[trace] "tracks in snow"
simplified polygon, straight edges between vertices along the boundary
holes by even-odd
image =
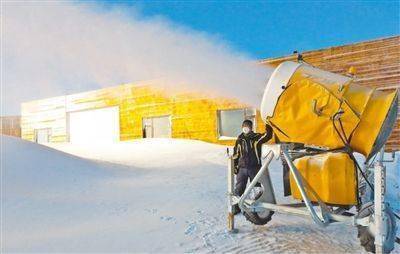
[[[207,223],[203,225],[208,227],[199,226],[199,235],[202,239],[203,244],[197,246],[186,251],[188,252],[229,253],[294,253],[363,253],[356,236],[356,230],[350,226],[346,225],[332,225],[326,228],[321,228],[313,224],[308,219],[275,214],[271,222],[264,226],[255,226],[246,221],[243,216],[239,216],[236,222],[240,232],[237,234],[229,234],[225,229],[225,216],[211,218]]]

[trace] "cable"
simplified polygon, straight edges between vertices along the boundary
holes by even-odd
[[[343,137],[337,127],[335,123],[335,119],[339,112],[336,112],[332,118],[332,123],[333,125],[335,130],[344,144],[347,152],[353,161],[354,161],[357,168],[373,192],[375,187],[371,184],[362,170],[356,159],[351,151],[352,151],[345,133],[343,125],[340,119],[338,119],[340,126],[341,129],[343,133]],[[398,244],[400,244],[400,238],[396,236],[395,241]],[[374,157],[373,157],[372,161],[368,166],[368,167],[374,162],[377,155],[376,153]],[[399,220],[400,220],[400,216],[397,214],[393,212],[393,215]]]
[[[378,154],[379,153],[376,153],[369,164],[367,166],[369,169],[373,163],[374,163],[376,158]]]
[[[340,118],[338,119],[339,123],[339,124],[341,128],[341,130],[343,134],[345,141],[346,139],[347,144],[349,144],[349,140],[346,136],[346,135],[342,122]]]
[[[359,165],[356,159],[353,154],[349,154],[349,155],[355,163],[356,166],[359,171],[371,189],[373,191],[374,191],[374,187],[369,181]]]
[[[339,113],[340,112],[336,112],[333,116],[332,119],[332,123],[334,128],[336,132],[339,136],[343,143],[346,148],[350,148],[348,144],[348,143],[347,139],[343,138],[343,137],[339,131],[335,123],[335,119],[336,117]]]
[[[339,110],[338,112],[335,113],[332,118],[332,123],[335,130],[338,135],[342,141],[345,147],[348,154],[354,162],[356,166],[356,167],[359,171],[364,179],[372,190],[374,190],[374,188],[372,184],[371,184],[362,170],[352,152],[352,150],[347,139],[343,126],[339,118],[339,122],[343,133],[343,137],[342,135],[337,127],[335,123],[335,119],[338,114],[340,114]]]

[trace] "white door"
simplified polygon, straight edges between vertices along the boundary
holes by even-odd
[[[144,136],[148,138],[170,138],[171,136],[171,125],[170,116],[160,116],[162,117],[157,117],[143,118],[143,122]]]
[[[42,144],[49,143],[50,139],[51,131],[49,128],[46,128],[42,129],[36,129],[35,132],[35,139],[37,143]]]
[[[110,143],[119,141],[119,107],[108,107],[99,109],[74,112],[69,112],[69,139],[71,143],[87,144]]]

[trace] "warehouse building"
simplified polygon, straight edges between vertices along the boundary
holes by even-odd
[[[40,143],[53,142],[91,143],[102,142],[125,141],[140,138],[178,138],[193,139],[224,144],[230,144],[235,136],[239,133],[241,122],[245,119],[252,119],[256,124],[258,130],[262,129],[259,113],[236,100],[220,98],[210,99],[203,95],[189,92],[171,94],[157,81],[149,81],[141,83],[128,84],[81,93],[29,102],[22,104],[22,138]]]
[[[240,131],[240,124],[245,119],[250,119],[254,121],[258,131],[262,131],[264,127],[258,111],[234,99],[226,98],[210,98],[205,95],[186,92],[171,94],[156,81],[149,81],[132,84],[128,84],[92,91],[23,103],[21,107],[21,124],[22,138],[40,143],[53,142],[71,142],[75,143],[123,141],[144,138],[168,137],[193,139],[222,144],[232,144],[234,139]],[[400,36],[386,38],[324,49],[302,52],[304,61],[322,69],[337,73],[346,74],[350,67],[356,67],[355,83],[383,90],[392,90],[400,88]],[[400,150],[400,127],[398,118],[395,129],[388,143],[388,149]],[[262,60],[261,64],[276,66],[283,61],[297,59],[297,53],[286,56]]]

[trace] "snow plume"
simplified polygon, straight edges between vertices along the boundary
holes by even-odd
[[[3,114],[18,113],[19,104],[24,101],[84,91],[149,79],[161,79],[172,88],[206,92],[218,96],[224,96],[237,98],[246,103],[258,107],[262,92],[272,68],[257,65],[256,60],[250,58],[244,54],[233,50],[226,42],[213,36],[177,25],[161,17],[144,18],[133,8],[114,8],[106,10],[94,4],[43,1],[35,2],[10,2],[2,2],[2,94]]]

